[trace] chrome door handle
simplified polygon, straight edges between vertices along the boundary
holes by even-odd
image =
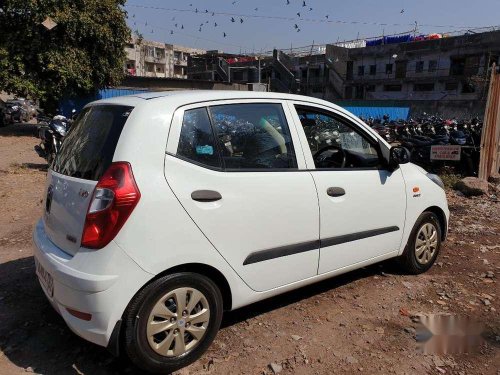
[[[345,191],[343,188],[339,187],[329,187],[327,190],[327,194],[332,197],[339,197],[345,195]]]
[[[198,190],[191,193],[191,198],[196,201],[203,202],[211,202],[220,200],[222,197],[220,193],[216,191],[208,190]]]

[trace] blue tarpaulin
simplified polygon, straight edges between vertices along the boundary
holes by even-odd
[[[74,98],[66,98],[61,101],[59,105],[59,108],[62,114],[66,116],[71,116],[71,112],[74,108],[78,113],[87,104],[93,101],[127,95],[132,95],[145,92],[149,90],[133,89],[108,88],[100,90],[94,95],[85,96]]]
[[[352,113],[357,116],[367,118],[372,117],[375,119],[381,119],[385,114],[389,115],[390,120],[407,120],[409,115],[410,107],[362,107],[346,106],[344,108]]]

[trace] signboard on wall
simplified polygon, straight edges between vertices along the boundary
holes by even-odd
[[[430,160],[440,160],[459,161],[461,154],[461,145],[433,145],[431,147],[431,151]]]

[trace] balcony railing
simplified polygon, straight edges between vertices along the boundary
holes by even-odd
[[[156,63],[160,63],[164,64],[166,63],[166,59],[165,56],[161,57],[157,57],[149,55],[146,55],[144,59],[147,62]]]

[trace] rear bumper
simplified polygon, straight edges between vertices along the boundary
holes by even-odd
[[[69,255],[52,243],[45,232],[43,222],[40,220],[35,227],[33,235],[35,260],[53,277],[53,295],[42,284],[42,288],[51,304],[59,313],[73,332],[87,340],[102,346],[107,346],[116,324],[121,318],[126,307],[135,294],[152,276],[143,270],[124,253],[113,241],[105,248],[97,251],[82,249],[74,256]],[[93,315],[89,321],[80,319],[70,314],[68,308]]]

